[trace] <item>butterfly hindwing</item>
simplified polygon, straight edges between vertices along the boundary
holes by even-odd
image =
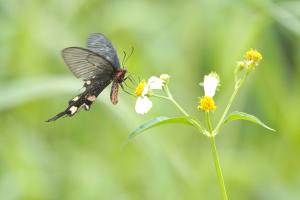
[[[49,122],[54,121],[64,116],[72,116],[78,112],[81,108],[84,108],[85,110],[89,110],[92,104],[96,99],[99,94],[110,84],[111,80],[110,78],[101,77],[95,77],[91,79],[86,81],[85,80],[84,88],[85,86],[85,91],[69,100],[69,104],[67,108],[62,112],[59,113],[53,117],[46,121]]]
[[[65,62],[73,74],[78,78],[85,80],[87,80],[93,77],[101,74],[102,75],[112,77],[114,70],[113,66],[112,65],[109,61],[97,54],[87,49],[82,48],[78,47],[68,47],[70,48],[66,48],[62,51],[62,55]]]

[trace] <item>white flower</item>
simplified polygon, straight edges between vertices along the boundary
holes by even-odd
[[[210,97],[212,98],[215,94],[215,93],[220,81],[218,74],[214,72],[212,72],[208,75],[205,75],[203,84],[204,88],[205,97],[206,96]]]
[[[135,110],[138,114],[144,114],[148,112],[151,108],[152,107],[152,103],[150,99],[146,96],[140,96],[142,97],[138,97],[136,101]]]
[[[159,89],[161,90],[163,86],[163,80],[157,77],[153,76],[149,78],[148,81],[148,85],[150,89]]]
[[[135,111],[139,114],[144,114],[148,112],[151,108],[152,107],[152,103],[148,96],[149,96],[150,91],[153,89],[162,89],[164,82],[163,80],[157,77],[153,76],[148,79],[148,83],[144,80],[141,81],[138,85],[135,91],[135,96],[136,94],[137,98],[135,106]]]

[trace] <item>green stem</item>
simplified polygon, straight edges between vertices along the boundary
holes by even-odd
[[[217,150],[215,142],[215,136],[214,136],[211,122],[208,111],[205,115],[205,116],[207,123],[210,135],[209,140],[210,138],[210,145],[211,151],[213,155],[213,158],[216,171],[218,179],[219,185],[221,191],[222,197],[223,200],[228,200],[225,184],[224,179],[222,174],[222,170],[220,164]]]
[[[173,97],[167,85],[166,84],[164,88],[166,93],[169,98],[169,99],[182,113],[187,117],[191,116],[179,105]]]
[[[173,97],[167,85],[165,85],[164,90],[166,92],[167,96],[160,95],[154,94],[152,94],[152,96],[160,98],[171,101],[188,119],[191,123],[193,123],[196,128],[202,133],[206,134],[200,123],[195,120],[196,119],[191,118],[189,114],[183,109]]]
[[[210,138],[210,145],[214,160],[214,164],[216,169],[217,174],[220,188],[222,195],[223,200],[228,200],[225,184],[224,179],[223,177],[221,168],[218,156],[218,153],[216,147],[214,136],[213,136],[211,137]]]
[[[153,94],[150,95],[156,97],[161,98],[166,100],[170,100],[169,97],[161,95]]]
[[[225,109],[217,125],[214,130],[214,134],[218,134],[220,128],[224,121],[226,116],[227,116],[228,112],[239,89],[244,82],[248,74],[246,73],[243,77],[243,78],[235,82],[235,85],[234,90]]]
[[[201,124],[199,122],[192,118],[190,116],[177,102],[173,97],[167,85],[164,88],[165,91],[170,101],[182,112],[185,116],[189,118],[190,122],[194,124],[194,125],[201,133],[206,134],[205,132],[206,132],[203,128]]]
[[[155,94],[152,94],[152,96],[160,98],[171,101],[186,117],[187,117],[191,116],[180,106],[172,96],[171,93],[170,94],[168,90],[168,96],[159,95]]]

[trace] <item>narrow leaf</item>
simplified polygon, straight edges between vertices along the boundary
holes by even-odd
[[[177,123],[184,124],[192,126],[194,125],[189,121],[189,119],[184,117],[172,118],[167,117],[163,116],[161,116],[156,118],[155,118],[148,121],[143,124],[137,128],[132,132],[131,132],[126,141],[126,143],[127,143],[134,138],[145,131],[151,128],[162,125],[166,124]]]
[[[238,120],[246,120],[257,124],[269,130],[274,131],[276,131],[265,124],[260,120],[256,117],[252,115],[242,112],[235,111],[228,115],[226,119],[224,120],[223,125],[231,121]]]

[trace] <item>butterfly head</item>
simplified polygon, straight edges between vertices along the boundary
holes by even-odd
[[[118,68],[115,74],[115,78],[114,78],[118,83],[122,83],[123,82],[125,78],[125,74],[127,73],[127,69],[123,68],[119,68],[119,70]]]

